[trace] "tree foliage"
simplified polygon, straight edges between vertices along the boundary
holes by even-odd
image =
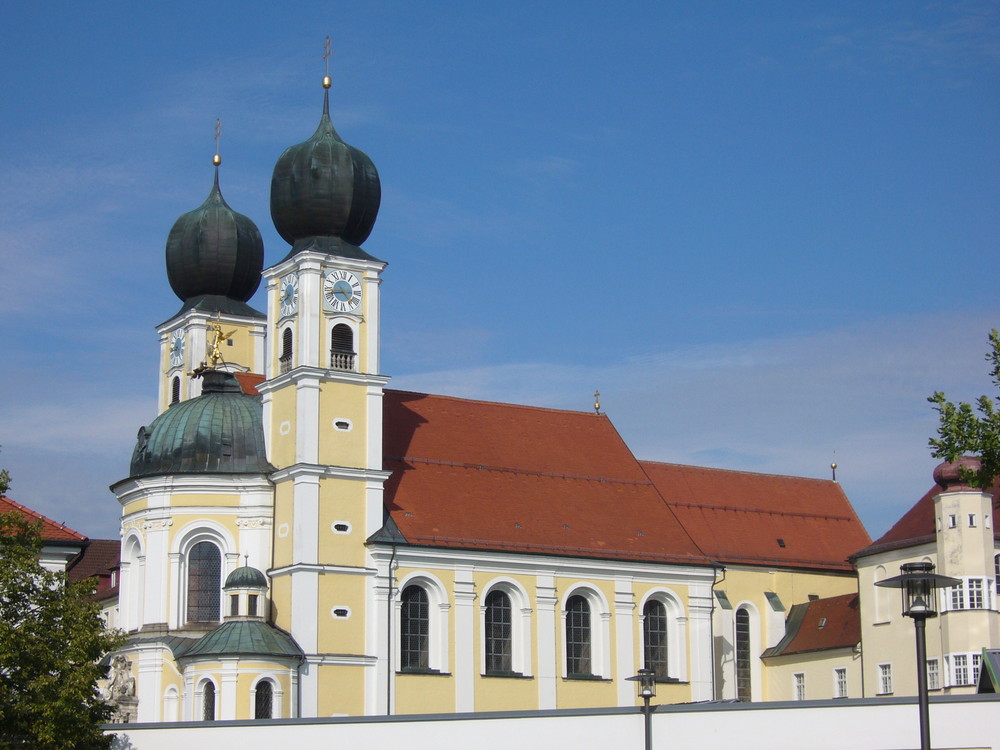
[[[96,680],[104,674],[98,662],[108,653],[121,645],[121,636],[105,628],[93,597],[94,585],[91,581],[68,583],[64,574],[48,571],[38,562],[42,544],[39,524],[32,524],[16,513],[0,514],[0,748],[22,747],[46,750],[109,748],[112,737],[103,734],[99,726],[109,718],[110,710],[99,694]]]
[[[938,437],[929,440],[933,456],[951,462],[964,455],[978,456],[981,460],[980,470],[975,471],[963,467],[961,474],[963,480],[976,487],[988,488],[1000,473],[1000,415],[992,399],[985,395],[979,397],[974,405],[966,402],[951,403],[942,392],[935,392],[929,399],[939,415]],[[1000,333],[994,328],[989,335],[991,349],[985,358],[991,366],[991,375],[994,386],[1000,389]]]

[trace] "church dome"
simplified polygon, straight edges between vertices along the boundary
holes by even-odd
[[[329,88],[324,93],[323,113],[315,133],[305,142],[289,147],[279,158],[273,171],[270,200],[272,220],[279,235],[293,246],[291,255],[307,248],[350,257],[371,258],[359,248],[372,231],[380,205],[381,191],[378,173],[371,159],[362,151],[344,142],[334,128],[329,115]]]
[[[230,573],[226,579],[223,589],[226,590],[236,588],[267,588],[267,580],[264,574],[256,568],[248,566],[243,566],[237,568]]]
[[[219,185],[218,165],[216,167],[214,184],[205,202],[198,208],[179,217],[170,231],[166,246],[166,262],[168,279],[172,289],[182,301],[188,302],[196,298],[213,297],[244,302],[250,299],[260,284],[264,258],[263,242],[259,230],[252,220],[232,209],[223,198]]]
[[[130,477],[183,473],[268,473],[274,470],[266,458],[262,418],[262,406],[256,397],[244,395],[233,374],[221,371],[208,371],[204,375],[202,396],[172,405],[148,426],[140,428],[130,467]]]

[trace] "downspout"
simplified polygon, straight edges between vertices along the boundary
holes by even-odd
[[[714,632],[714,615],[716,607],[715,585],[723,583],[726,579],[726,568],[720,564],[716,568],[717,563],[713,560],[713,582],[711,588],[711,599],[712,603],[710,611],[710,644],[711,666],[711,684],[713,700],[719,700],[716,681],[717,670],[716,661],[716,650]],[[716,580],[715,576],[717,571],[722,571],[722,579]]]
[[[386,716],[391,715],[393,674],[393,662],[392,658],[393,652],[393,597],[394,569],[397,547],[393,544],[388,570],[387,617],[387,624],[386,691],[387,704],[386,709]]]

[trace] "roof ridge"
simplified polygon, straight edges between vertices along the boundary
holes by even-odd
[[[747,508],[736,506],[717,505],[704,503],[692,503],[676,502],[664,499],[668,505],[679,507],[685,507],[764,514],[782,516],[848,521],[853,520],[848,516],[817,513],[810,513],[798,511],[792,511],[752,508]]]
[[[752,471],[748,470],[703,466],[673,462],[658,461],[646,459],[637,459],[640,464],[671,466],[694,469],[705,471],[721,472],[788,479],[816,482],[839,485],[839,483],[831,479],[824,479],[813,477],[805,477],[796,475],[780,474],[769,472]]]
[[[383,393],[391,393],[418,396],[451,401],[489,405],[533,411],[602,417],[607,419],[607,415],[603,413],[598,414],[584,410],[563,409],[554,407],[548,407],[522,404],[510,402],[481,399],[462,397],[443,394],[436,394],[421,392],[386,388]]]
[[[471,469],[512,473],[521,475],[580,480],[644,486],[653,486],[654,482],[647,480],[620,479],[597,476],[538,471],[520,468],[493,466],[489,465],[406,456],[395,456],[385,455],[385,459]]]
[[[5,495],[0,495],[0,501],[5,501],[14,506],[20,511],[30,516],[32,516],[40,520],[51,524],[83,541],[88,539],[86,536],[74,530],[69,527],[23,505],[17,502]]]

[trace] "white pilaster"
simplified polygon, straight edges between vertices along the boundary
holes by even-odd
[[[635,693],[634,684],[624,679],[635,674],[634,632],[635,633],[634,619],[635,602],[633,590],[633,582],[631,577],[616,577],[614,583],[615,587],[613,613],[615,622],[616,662],[613,675],[617,688],[618,706],[630,706],[635,704]]]
[[[557,598],[554,577],[551,573],[545,574],[539,573],[536,578],[537,623],[538,683],[538,709],[557,709],[557,677],[559,666],[556,650],[556,612]]]
[[[455,703],[456,712],[466,712],[475,710],[474,690],[474,678],[478,660],[475,656],[474,635],[476,620],[474,604],[476,596],[471,566],[458,566],[455,572],[454,596],[455,604],[455,663],[454,667],[456,698]]]

